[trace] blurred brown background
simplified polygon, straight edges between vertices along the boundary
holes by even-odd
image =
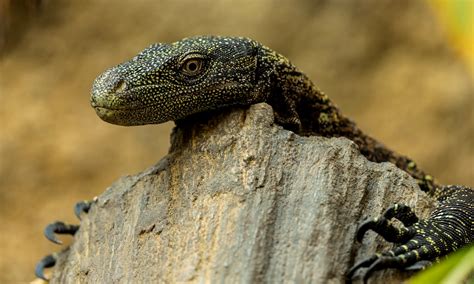
[[[0,0],[0,283],[32,280],[34,264],[44,255],[62,249],[44,240],[42,232],[45,225],[55,220],[63,220],[76,223],[72,210],[75,202],[98,195],[120,176],[139,172],[155,163],[167,152],[171,124],[127,128],[107,124],[98,119],[89,104],[89,91],[93,79],[105,69],[128,59],[153,42],[171,42],[187,36],[202,34],[241,35],[256,39],[289,57],[302,70],[366,131],[397,150],[410,156],[442,182],[474,185],[474,162],[473,81],[464,52],[456,47],[456,36],[443,19],[440,1],[381,1],[377,0],[299,1],[248,1],[139,0],[132,1],[94,0],[80,1]]]

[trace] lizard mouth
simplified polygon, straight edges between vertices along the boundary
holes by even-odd
[[[94,109],[98,117],[105,121],[113,124],[124,125],[132,125],[129,123],[127,123],[127,119],[123,119],[128,117],[133,110],[128,107],[119,105],[117,99],[113,97],[113,94],[109,94],[101,95],[94,94],[91,96],[90,103]]]
[[[90,102],[96,113],[99,118],[106,122],[118,125],[127,126],[139,125],[157,123],[165,122],[171,118],[167,118],[164,120],[155,118],[150,114],[156,112],[156,108],[154,104],[138,105],[123,105],[121,101],[116,98],[108,98],[104,96],[92,96]]]
[[[97,115],[101,118],[105,118],[113,116],[114,112],[118,111],[117,110],[109,109],[104,107],[94,106],[94,109]]]
[[[92,91],[92,94],[90,98],[90,104],[94,109],[98,108],[105,109],[112,111],[134,110],[138,110],[151,107],[155,104],[151,103],[145,104],[142,102],[131,100],[130,101],[130,97],[134,97],[137,92],[139,94],[142,89],[149,89],[157,87],[156,85],[145,85],[132,88],[126,90],[125,83],[121,83],[119,86],[112,90],[102,91]]]
[[[119,110],[124,109],[119,106],[115,105],[111,105],[117,102],[117,100],[115,99],[110,99],[110,97],[114,95],[113,94],[99,95],[95,95],[95,94],[91,96],[90,103],[93,108],[97,110],[98,109],[115,110]]]
[[[144,122],[140,122],[133,118],[138,115],[139,116],[141,112],[141,109],[131,111],[131,109],[112,109],[104,107],[99,106],[95,106],[94,109],[96,113],[102,120],[113,124],[125,126],[139,125],[148,123]]]
[[[97,111],[95,112],[100,111],[101,113],[106,111],[110,112],[129,111],[140,110],[152,107],[154,106],[154,104],[150,104],[138,106],[128,106],[122,105],[124,106],[116,105],[110,105],[110,103],[102,103],[104,104],[99,103],[93,99],[91,101],[91,106]]]

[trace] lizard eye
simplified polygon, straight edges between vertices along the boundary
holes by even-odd
[[[189,76],[193,76],[197,75],[202,72],[203,66],[203,59],[201,58],[192,58],[185,60],[182,65],[181,70],[185,75]]]

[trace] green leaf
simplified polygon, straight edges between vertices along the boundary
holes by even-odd
[[[429,268],[428,269],[417,274],[407,282],[411,284],[427,284],[425,283],[435,284],[439,283],[446,284],[452,284],[463,283],[474,284],[474,245],[471,245],[450,255],[445,259]]]

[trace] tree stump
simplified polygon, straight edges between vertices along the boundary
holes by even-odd
[[[103,193],[82,220],[74,242],[67,250],[61,253],[52,277],[52,283],[281,283],[341,283],[348,268],[355,262],[389,246],[379,237],[369,232],[361,245],[355,241],[356,227],[368,216],[378,216],[394,202],[416,205],[418,215],[426,217],[430,212],[434,202],[417,188],[416,182],[407,174],[389,163],[373,163],[361,155],[353,141],[343,138],[302,137],[275,124],[271,107],[263,103],[218,114],[197,116],[175,128],[169,153],[155,166],[138,175],[122,177]],[[389,271],[376,273],[372,279],[386,282],[404,279],[407,274]]]

